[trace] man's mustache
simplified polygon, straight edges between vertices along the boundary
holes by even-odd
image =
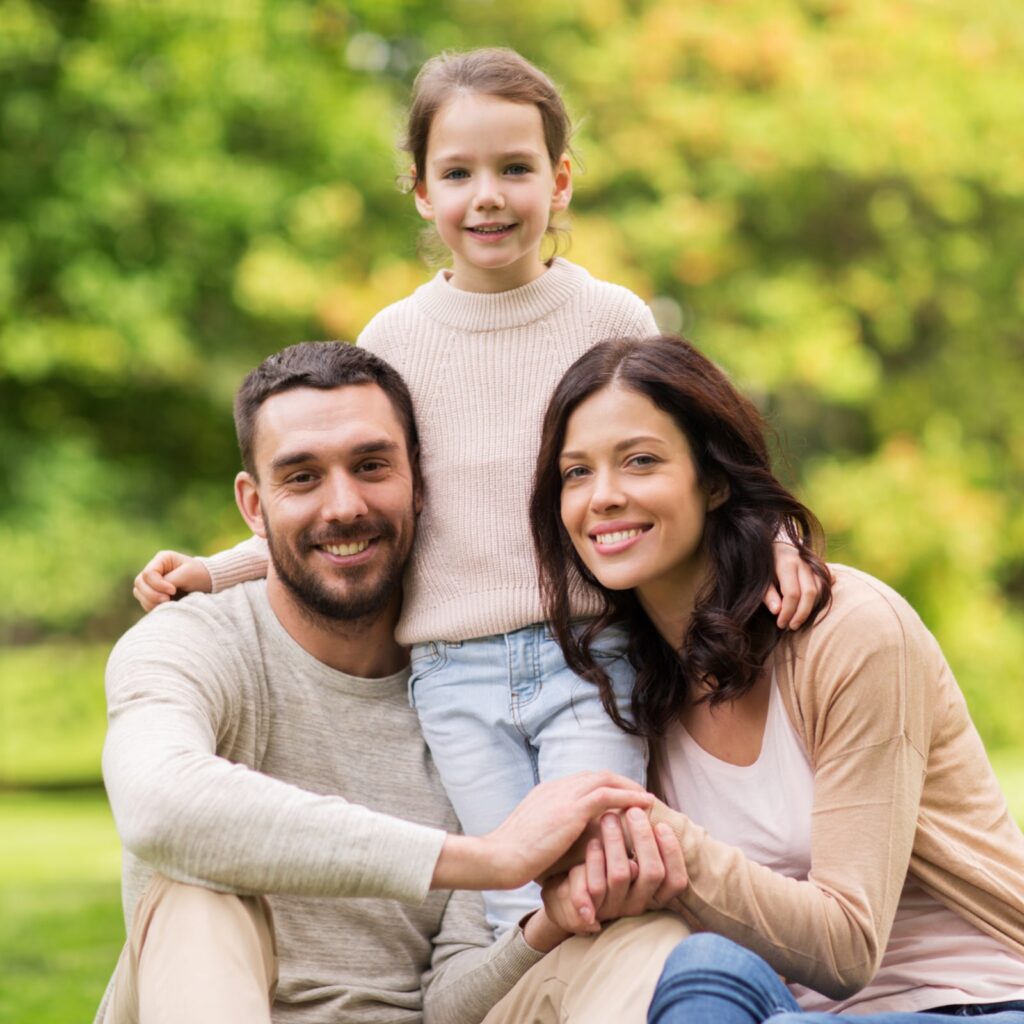
[[[349,527],[335,525],[315,533],[303,533],[299,542],[302,549],[306,550],[326,546],[353,543],[365,540],[379,539],[388,540],[393,539],[397,532],[393,524],[384,519],[363,522]]]

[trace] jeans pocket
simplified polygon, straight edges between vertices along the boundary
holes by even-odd
[[[410,706],[415,708],[415,688],[417,683],[439,671],[447,662],[447,645],[440,641],[432,641],[427,643],[415,644],[410,652],[410,672],[408,688]]]

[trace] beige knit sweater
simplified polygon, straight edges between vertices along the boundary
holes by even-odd
[[[1024,957],[1024,837],[1009,812],[959,688],[937,644],[907,601],[876,579],[844,566],[833,566],[836,578],[831,611],[814,627],[800,632],[774,656],[777,681],[788,713],[809,755],[814,774],[810,875],[805,882],[786,877],[746,858],[740,850],[715,840],[681,813],[658,803],[651,819],[670,823],[681,839],[689,878],[688,888],[678,901],[685,915],[757,952],[783,976],[838,1000],[854,994],[874,976],[886,946],[907,871],[935,898]]]
[[[366,327],[357,342],[399,369],[410,389],[419,428],[426,501],[405,582],[403,613],[395,635],[402,644],[442,640],[460,640],[509,632],[544,619],[528,519],[528,504],[543,415],[553,388],[570,364],[597,342],[614,337],[646,337],[658,332],[650,309],[626,288],[597,280],[581,267],[557,257],[541,277],[520,288],[494,294],[462,291],[452,286],[444,270],[408,297],[382,310]],[[248,542],[206,561],[216,589],[265,573],[266,552],[261,543]],[[600,602],[582,586],[574,595],[574,611],[582,617],[597,614]]]

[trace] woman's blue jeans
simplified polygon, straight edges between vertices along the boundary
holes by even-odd
[[[761,957],[723,937],[708,933],[699,933],[686,939],[675,948],[667,960],[648,1012],[648,1024],[816,1024],[835,1024],[838,1020],[861,1024],[948,1024],[950,1017],[984,1017],[987,1024],[1024,1024],[1024,1001],[996,1004],[953,1006],[921,1012],[887,1012],[856,1015],[803,1012],[777,974]]]

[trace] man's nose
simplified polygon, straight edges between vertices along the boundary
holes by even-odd
[[[367,514],[368,507],[358,481],[347,473],[338,472],[331,475],[326,482],[323,490],[324,498],[321,508],[321,518],[330,521],[351,522]]]

